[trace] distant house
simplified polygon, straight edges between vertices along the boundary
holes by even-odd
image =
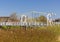
[[[18,22],[21,21],[17,19],[15,20],[12,18],[5,16],[7,17],[0,17],[0,22]]]
[[[59,18],[52,21],[55,23],[56,24],[60,24],[60,19]]]
[[[60,22],[60,19],[55,19],[54,22]]]

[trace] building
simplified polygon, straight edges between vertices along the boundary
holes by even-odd
[[[5,16],[4,17],[0,17],[0,22],[19,22],[21,20],[10,18],[12,17]]]

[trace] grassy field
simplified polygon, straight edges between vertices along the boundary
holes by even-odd
[[[60,42],[58,39],[58,38],[60,35],[60,26],[56,25],[57,26],[53,26],[41,27],[33,27],[31,28],[29,27],[25,29],[24,27],[17,27],[19,26],[15,27],[10,27],[9,29],[5,29],[8,27],[5,26],[1,27],[0,32],[0,42]],[[3,28],[3,29],[2,30],[2,28]],[[11,28],[11,29],[10,30],[10,28]]]

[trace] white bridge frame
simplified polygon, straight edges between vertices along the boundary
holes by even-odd
[[[51,22],[52,18],[50,17],[53,15],[56,15],[51,13],[46,13],[33,11],[32,13],[35,13],[31,15],[36,15],[38,13],[39,14],[43,13],[41,14],[46,14],[47,16],[47,23],[42,23],[31,20],[34,22],[27,22],[27,18],[29,18],[25,15],[22,15],[21,18],[20,22],[0,22],[0,26],[5,26],[3,25],[10,26],[44,26],[53,25],[51,24],[52,20]],[[34,18],[33,16],[32,18]],[[23,19],[24,17],[24,21]],[[49,23],[50,23],[50,24],[49,25]]]

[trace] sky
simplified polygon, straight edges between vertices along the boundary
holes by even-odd
[[[51,12],[56,13],[55,19],[56,18],[60,18],[60,0],[0,0],[0,16],[8,16],[13,13],[15,12],[19,15],[23,14],[21,13],[26,13],[32,11],[45,12]]]

